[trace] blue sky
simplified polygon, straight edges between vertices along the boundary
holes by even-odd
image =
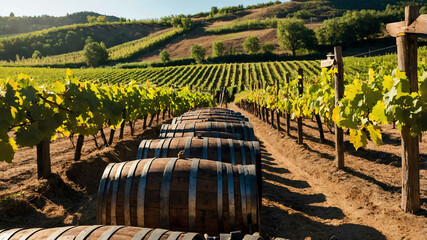
[[[93,11],[101,14],[112,15],[134,19],[156,18],[173,14],[191,14],[209,11],[212,6],[224,7],[225,6],[235,6],[241,4],[245,6],[263,2],[267,2],[270,0],[0,0],[0,16],[9,16],[9,12],[14,12],[16,16],[28,16],[41,15],[45,14],[55,16],[63,16],[67,13],[72,13],[80,11]]]

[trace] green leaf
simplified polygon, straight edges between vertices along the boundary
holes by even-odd
[[[20,127],[16,132],[16,140],[19,145],[24,146],[32,147],[39,143],[42,139],[42,133],[38,128],[38,123],[36,122],[28,126],[24,127]]]
[[[380,101],[379,100],[375,106],[374,106],[370,115],[370,119],[373,121],[375,121],[378,123],[384,124],[388,123],[387,119],[388,120],[386,115],[384,102]]]
[[[392,76],[388,75],[384,76],[384,78],[383,85],[385,90],[388,91],[394,86],[394,81]]]
[[[17,150],[17,146],[15,142],[12,138],[9,138],[8,141],[6,141],[2,139],[0,139],[0,153],[1,151],[0,157],[0,161],[4,161],[10,163],[12,162],[14,155],[15,151]]]
[[[375,125],[368,125],[367,128],[368,132],[369,130],[371,140],[377,145],[381,145],[382,143],[382,139],[381,128],[379,126]]]
[[[350,143],[352,143],[356,150],[356,151],[361,147],[365,147],[367,144],[367,137],[365,133],[358,129],[351,129],[350,132]]]

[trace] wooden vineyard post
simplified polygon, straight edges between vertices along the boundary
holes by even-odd
[[[417,33],[422,33],[426,34],[427,30],[426,26],[427,19],[427,15],[418,16],[418,6],[405,6],[405,22],[392,23],[387,25],[387,29],[390,34],[391,35],[396,37],[397,52],[398,58],[398,67],[401,71],[405,72],[407,77],[410,82],[410,92],[418,92],[417,59],[417,39],[418,41]],[[419,136],[412,136],[410,133],[410,126],[405,125],[401,127],[401,136],[402,152],[401,156],[402,160],[402,198],[401,207],[404,211],[413,213],[418,211],[420,208],[420,191],[419,168]]]
[[[302,97],[303,91],[303,70],[304,69],[300,68],[298,70],[298,96],[301,97]],[[298,144],[303,144],[303,138],[302,121],[302,117],[298,117],[297,119],[298,131]]]
[[[337,70],[334,75],[335,87],[335,105],[338,105],[338,102],[343,98],[344,90],[343,68],[342,51],[341,45],[334,48],[335,63],[334,66]],[[335,144],[336,160],[338,169],[344,169],[344,152],[343,133],[343,129],[339,127],[335,123]]]
[[[45,139],[38,143],[36,147],[37,149],[37,165],[38,179],[44,179],[48,178],[51,174],[51,169],[50,148],[50,141],[49,139]]]
[[[288,112],[286,112],[286,132],[289,137],[290,134],[290,113]],[[290,73],[287,73],[286,76],[286,83],[288,87],[287,90],[287,94],[289,94],[289,90],[290,78]]]
[[[280,123],[280,110],[278,109],[276,109],[276,116],[277,130],[279,131],[281,130]],[[280,85],[279,83],[279,79],[276,79],[276,94],[277,98],[276,100],[278,103],[279,99],[279,89]]]

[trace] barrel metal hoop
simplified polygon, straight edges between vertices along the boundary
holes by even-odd
[[[105,194],[106,188],[105,190],[106,184],[109,180],[109,176],[113,167],[115,164],[116,163],[111,163],[109,164],[108,164],[103,173],[100,183],[98,191],[97,210],[97,220],[98,224],[102,224],[102,215],[105,214],[105,210],[103,202],[106,198]]]
[[[20,231],[25,229],[23,228],[16,228],[14,229],[7,230],[9,231],[6,233],[5,234],[1,240],[8,240],[12,238],[13,236],[14,235]]]
[[[236,164],[235,159],[235,151],[233,139],[228,139],[230,150],[230,152],[231,164],[234,165]]]
[[[171,137],[175,137],[176,131],[177,128],[179,124],[177,123],[175,123],[172,127],[173,128],[170,130],[173,130],[169,132],[166,137],[170,138]]]
[[[165,125],[167,130],[168,126],[168,124],[163,124],[161,127],[160,131],[159,138],[164,138],[164,136],[163,135],[168,131],[165,131]]]
[[[27,240],[33,235],[37,232],[40,232],[38,231],[43,230],[43,228],[36,228],[32,230],[26,233],[26,234],[19,238],[19,240]]]
[[[196,122],[193,122],[190,128],[193,129],[195,129]],[[195,131],[192,131],[190,135],[190,136],[194,137],[195,135]]]
[[[247,134],[248,129],[243,121],[240,122],[241,124],[244,137],[245,142],[246,141],[252,140],[254,139],[248,139],[248,132]]]
[[[122,228],[126,227],[124,226],[111,226],[110,229],[109,229],[103,233],[99,239],[100,240],[109,240],[116,232]]]
[[[163,145],[163,149],[161,155],[162,158],[166,158],[167,156],[168,150],[171,142],[173,138],[167,138],[165,143]]]
[[[251,162],[247,164],[255,164],[256,162],[256,158],[255,151],[253,143],[253,141],[249,141],[247,142],[248,144],[250,149],[251,161]]]
[[[196,225],[196,217],[197,195],[196,197],[197,191],[197,177],[200,160],[201,159],[194,159],[192,163],[190,174],[189,185],[188,201],[189,223],[189,230],[191,231],[195,231]]]
[[[208,159],[208,152],[209,138],[203,138],[203,144],[202,155],[202,159]]]
[[[152,144],[153,139],[149,139],[148,141],[147,139],[147,142],[144,147],[144,151],[142,152],[144,152],[143,157],[144,159],[148,158],[148,153],[151,147],[151,142]]]
[[[143,154],[145,147],[145,145],[147,140],[142,140],[138,148],[137,157],[137,159],[142,159]]]
[[[233,136],[234,135],[236,134],[234,126],[234,125],[231,121],[230,125],[232,132]]]
[[[187,138],[184,150],[184,156],[185,158],[189,158],[190,156],[190,151],[191,147],[192,137],[187,137]]]
[[[89,226],[78,234],[75,239],[76,240],[86,240],[88,236],[92,233],[97,229],[103,226],[101,225],[96,225],[92,226]]]
[[[159,158],[160,156],[163,145],[166,140],[167,139],[161,139],[158,143],[156,149],[154,157]]]
[[[110,170],[110,171],[106,179],[107,183],[105,188],[106,190],[102,197],[102,201],[101,216],[101,221],[97,223],[100,224],[107,224],[107,205],[108,199],[107,201],[109,190],[113,181],[112,180],[112,179],[110,178],[115,177],[111,175],[112,168],[116,165],[118,165],[118,163],[114,163],[114,164]]]
[[[151,165],[155,158],[153,158],[146,162],[142,170],[139,183],[138,185],[137,200],[137,225],[140,226],[145,226],[145,221],[144,223],[145,218],[144,213],[145,215],[145,195],[146,189],[147,175]]]
[[[123,162],[121,163],[120,163],[116,172],[114,180],[112,189],[111,206],[111,225],[116,225],[117,223],[116,214],[117,214],[116,210],[117,212],[116,206],[117,208],[118,189],[122,171],[124,167],[127,162]]]
[[[221,147],[222,141],[221,143],[221,138],[217,138],[217,142],[218,154],[218,162],[222,162]]]
[[[196,237],[200,235],[201,234],[195,233],[186,233],[183,239],[181,240],[192,240],[196,238]],[[201,237],[197,239],[204,239],[200,236]]]
[[[149,233],[154,229],[151,228],[144,228],[138,232],[133,236],[132,240],[143,240],[148,234]]]
[[[240,143],[240,147],[241,155],[242,165],[247,165],[246,160],[246,154],[245,147],[244,143],[246,143],[242,140],[240,140],[239,143]]]
[[[67,226],[69,227],[65,227],[60,229],[56,231],[51,235],[46,239],[48,240],[55,240],[57,239],[63,234],[69,230],[73,228],[75,228],[75,226]],[[6,240],[5,238],[4,240]]]
[[[176,137],[184,137],[186,130],[185,132],[186,128],[186,125],[188,125],[184,122],[183,124],[182,122],[181,135],[179,136]]]
[[[176,163],[178,159],[176,158],[172,158],[174,159],[170,159],[165,168],[163,174],[160,193],[160,222],[163,228],[169,229],[169,223],[170,195],[170,191],[172,176],[174,169]]]
[[[181,234],[182,236],[183,232],[172,232],[167,239],[168,240],[177,240],[180,236]]]
[[[249,140],[255,140],[254,130],[253,129],[253,125],[250,123],[245,123],[245,127],[246,125],[250,133],[250,137],[251,139]]]
[[[235,230],[235,204],[234,185],[234,179],[233,168],[231,164],[226,164],[227,172],[228,189],[229,207],[230,224],[230,228],[231,230]]]
[[[248,229],[248,222],[247,206],[246,193],[245,174],[244,166],[242,165],[238,165],[238,169],[240,188],[241,201],[242,209],[242,215],[244,228],[246,231],[244,232],[249,232]]]
[[[152,233],[148,239],[149,240],[160,240],[160,239],[162,236],[163,235],[167,232],[168,232],[168,230],[162,229],[154,229]]]
[[[131,219],[130,212],[131,214],[130,203],[131,189],[132,187],[133,177],[135,174],[137,167],[141,160],[138,160],[134,161],[130,169],[129,170],[126,181],[125,189],[124,202],[124,215],[125,225],[131,226]]]
[[[222,169],[223,165],[222,163],[218,161],[217,164],[217,204],[218,216],[218,220],[219,232],[221,232],[224,230],[223,219],[223,178]]]
[[[251,211],[253,228],[258,231],[259,218],[258,213],[259,215],[259,208],[258,210],[259,204],[259,200],[257,196],[257,180],[256,169],[255,165],[247,165],[246,167],[248,175],[247,176],[247,180],[246,185],[248,190],[246,191],[249,191],[248,196],[251,200]]]
[[[207,131],[210,132],[212,131],[212,122],[208,122],[206,123],[207,125]]]

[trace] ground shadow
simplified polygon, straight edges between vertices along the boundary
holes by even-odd
[[[268,219],[261,227],[261,232],[265,239],[269,239],[275,237],[279,237],[287,239],[310,239],[314,240],[329,239],[334,236],[338,239],[367,239],[386,240],[385,236],[374,228],[356,224],[343,224],[336,226],[314,221],[299,213],[294,213],[290,214],[286,211],[278,207],[270,206],[264,206],[261,211],[261,219]]]

